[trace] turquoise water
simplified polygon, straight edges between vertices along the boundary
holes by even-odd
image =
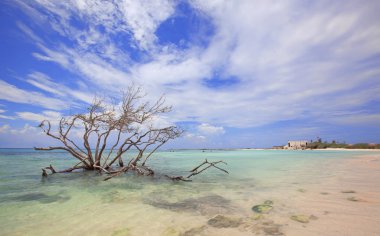
[[[45,152],[28,149],[0,149],[0,235],[182,235],[191,235],[191,228],[207,226],[207,220],[217,214],[231,215],[237,217],[251,217],[253,204],[261,202],[269,198],[286,203],[286,197],[282,195],[291,189],[293,191],[301,186],[321,183],[336,174],[332,169],[341,162],[363,153],[338,151],[302,151],[256,150],[208,151],[195,150],[168,152],[157,152],[148,165],[156,171],[156,177],[144,177],[128,174],[103,182],[104,177],[95,173],[83,172],[53,175],[46,178],[41,178],[41,168],[52,164],[57,170],[71,167],[75,162],[66,152]],[[230,171],[228,175],[213,168],[203,174],[194,177],[193,182],[173,182],[163,176],[164,174],[175,175],[186,175],[190,170],[206,158],[211,161],[222,160],[229,164],[222,167]],[[208,226],[209,234],[221,234],[225,231],[214,231]],[[245,236],[245,231],[239,230]]]

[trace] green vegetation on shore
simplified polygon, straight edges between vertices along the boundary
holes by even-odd
[[[317,149],[336,148],[355,149],[380,149],[380,144],[368,143],[361,143],[353,144],[339,143],[334,140],[331,142],[322,142],[322,140],[320,138],[316,141],[308,143],[307,148],[313,149]]]

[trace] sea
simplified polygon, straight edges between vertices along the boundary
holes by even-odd
[[[340,177],[337,168],[346,161],[368,153],[362,151],[316,150],[183,150],[160,151],[154,154],[147,165],[155,171],[155,176],[139,176],[129,173],[104,181],[107,176],[94,172],[83,171],[50,175],[45,178],[41,176],[41,168],[51,165],[58,170],[69,168],[77,161],[64,151],[36,151],[32,149],[0,149],[0,235],[167,235],[283,235],[295,228],[308,235],[307,226],[327,214],[328,209],[306,209],[298,206],[294,199],[314,191],[317,197],[331,194],[331,189],[323,189],[324,183]],[[228,174],[214,168],[210,168],[200,174],[193,177],[191,182],[174,181],[164,176],[187,176],[190,170],[207,159],[209,161],[224,161],[217,165],[228,171]],[[293,216],[298,214],[307,215],[307,222],[298,222]],[[319,186],[318,192],[312,190],[312,186]],[[134,154],[125,156],[125,161]],[[262,212],[258,206],[264,206]]]

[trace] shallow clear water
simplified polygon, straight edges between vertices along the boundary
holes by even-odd
[[[177,235],[192,235],[189,229],[206,226],[209,219],[218,214],[240,217],[252,217],[251,207],[269,199],[282,203],[278,210],[279,215],[291,210],[286,207],[287,201],[291,201],[292,195],[286,193],[313,184],[323,183],[325,179],[338,174],[331,169],[345,160],[360,154],[355,152],[333,151],[301,151],[255,150],[211,151],[203,152],[199,150],[168,152],[159,152],[153,156],[149,164],[158,174],[154,177],[138,177],[128,174],[103,182],[104,176],[85,172],[52,175],[47,178],[41,178],[41,168],[52,164],[57,169],[67,168],[76,163],[69,155],[63,152],[44,152],[27,149],[0,149],[0,235]],[[193,182],[183,182],[175,183],[162,176],[166,174],[173,175],[186,175],[190,169],[202,162],[206,157],[209,161],[222,160],[229,164],[224,167],[231,173],[228,175],[213,169],[194,177]]]

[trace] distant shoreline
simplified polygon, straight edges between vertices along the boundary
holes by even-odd
[[[294,151],[312,151],[316,150],[318,151],[322,150],[329,151],[333,150],[342,151],[379,151],[380,153],[380,149],[358,149],[340,148],[332,148],[314,149],[285,149],[267,148],[254,148],[248,149],[244,148],[246,149],[235,149],[238,150],[277,150]]]
[[[266,148],[226,148],[220,149],[216,148],[214,149],[210,148],[208,149],[205,148],[201,149],[180,149],[162,150],[165,151],[182,151],[191,150],[210,151],[249,151],[253,150],[257,151],[270,150],[277,150],[296,151],[303,151],[324,150],[328,151],[334,150],[341,151],[339,150],[350,151],[380,151],[380,149],[359,149],[339,148],[331,148],[311,149],[286,149]]]
[[[287,149],[267,148],[199,148],[191,149],[193,148],[186,149],[180,148],[182,149],[173,149],[159,150],[162,152],[184,151],[193,151],[197,150],[202,151],[253,151],[276,150],[276,151],[280,150],[291,151],[311,151],[315,150],[319,151],[322,150],[329,151],[333,150],[342,151],[379,151],[380,153],[380,149],[364,149],[366,148],[360,149],[340,148],[330,148],[310,149]],[[1,147],[0,150],[9,149],[35,149],[33,148],[7,148]],[[110,149],[105,149],[108,150]]]
[[[327,148],[323,149],[311,149],[314,150],[337,150],[352,151],[380,151],[380,149],[363,149],[365,148],[361,149],[357,149],[341,148]]]

